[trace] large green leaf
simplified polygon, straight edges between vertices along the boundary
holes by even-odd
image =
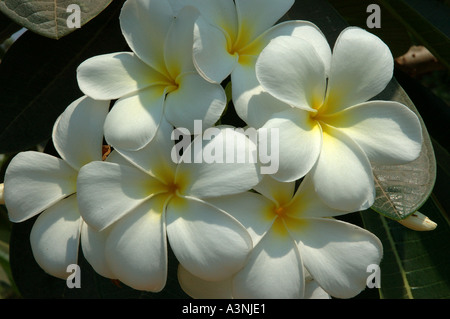
[[[103,13],[79,30],[59,40],[49,39],[28,31],[17,40],[6,53],[0,67],[0,153],[5,153],[21,151],[33,147],[49,138],[55,120],[70,103],[82,95],[76,80],[76,69],[81,62],[92,56],[112,52],[126,50],[127,46],[121,32],[118,21],[118,17],[123,1],[115,0]]]
[[[80,27],[96,16],[108,6],[112,0],[56,0],[52,1],[28,0],[2,0],[0,3],[0,10],[18,24],[40,35],[54,39],[59,39],[76,30],[67,21],[72,21],[71,14],[76,12],[70,9],[69,5],[77,5],[80,10]]]

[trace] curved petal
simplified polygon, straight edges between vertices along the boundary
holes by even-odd
[[[232,282],[231,277],[220,281],[207,281],[195,276],[190,273],[181,265],[179,265],[178,270],[178,280],[180,285],[184,292],[190,296],[195,299],[232,299],[232,287],[231,289]]]
[[[290,8],[294,4],[295,0],[280,0],[276,1],[268,0],[235,0],[239,28],[238,39],[235,41],[239,44],[244,45],[252,41],[278,21]],[[259,8],[256,11],[255,8]]]
[[[285,182],[294,181],[304,176],[309,172],[316,162],[321,150],[322,138],[322,134],[320,126],[317,122],[311,119],[308,112],[294,108],[275,114],[259,131],[259,150],[261,153],[261,145],[271,145],[271,153],[279,153],[279,164],[278,171],[271,176],[277,180]],[[278,133],[279,139],[279,144],[268,142],[268,135]]]
[[[165,89],[161,86],[155,86],[120,99],[116,102],[107,116],[104,125],[104,132],[106,141],[115,148],[129,150],[136,150],[143,147],[154,137],[163,114],[163,107],[165,95]]]
[[[342,298],[350,298],[355,296],[365,288],[368,275],[367,267],[372,264],[379,265],[383,253],[382,244],[376,236],[366,230],[351,224],[327,218],[319,219],[308,219],[309,227],[297,231],[290,228],[289,230],[298,243],[300,252],[305,266],[312,276],[323,289],[333,297]]]
[[[378,94],[385,88],[392,78],[394,65],[392,55],[387,45],[382,42],[378,37],[362,29],[354,27],[350,27],[342,31],[336,42],[333,51],[327,94],[325,105],[326,107],[325,111],[329,114],[334,113],[356,104],[364,102]]]
[[[325,95],[326,81],[325,65],[322,59],[316,52],[313,46],[305,40],[292,36],[281,36],[272,40],[261,53],[256,62],[256,75],[263,88],[275,97],[284,102],[292,106],[315,112],[313,108],[318,108],[322,103]]]
[[[122,8],[120,16],[120,25],[124,36],[129,46],[136,55],[147,64],[159,72],[167,76],[168,74],[166,67],[164,56],[164,47],[166,38],[174,19],[174,14],[168,1],[152,0],[135,0],[125,2]]]
[[[113,279],[117,279],[116,277],[107,263],[105,251],[106,243],[111,228],[108,228],[100,232],[95,230],[87,224],[88,223],[83,222],[81,228],[81,246],[83,255],[96,272],[97,273],[104,277]]]
[[[370,160],[376,163],[393,165],[400,164],[415,160],[419,156],[422,145],[422,129],[418,118],[416,114],[404,105],[393,101],[371,101],[353,106],[331,116],[326,119],[327,124],[334,126],[352,138],[364,151]]]
[[[373,204],[375,197],[375,190],[372,169],[369,160],[362,150],[356,143],[343,133],[338,130],[328,126],[322,126],[323,130],[323,140],[322,149],[318,161],[311,171],[312,179],[317,193],[324,202],[331,207],[340,210],[351,212],[357,211],[369,208]]]
[[[174,79],[186,72],[194,72],[195,68],[192,55],[193,45],[193,32],[194,24],[199,15],[198,10],[191,6],[187,6],[180,11],[173,23],[169,31],[165,44],[165,49],[164,49],[166,65],[171,76]]]
[[[263,89],[256,77],[255,68],[255,64],[258,56],[270,41],[280,36],[294,36],[305,40],[312,45],[322,60],[326,71],[328,74],[331,57],[331,50],[325,37],[317,26],[307,21],[285,21],[274,26],[263,33],[256,39],[241,51],[239,65],[234,69],[231,75],[233,100],[234,105],[239,116],[249,125],[256,128],[260,128],[274,113],[284,110],[288,108],[287,104],[275,98]]]
[[[34,258],[41,268],[51,275],[59,278],[66,279],[70,274],[67,270],[67,266],[71,264],[77,264],[78,256],[78,251],[80,236],[80,232],[82,220],[78,210],[76,195],[74,195],[62,200],[42,213],[37,219],[32,228],[30,235],[30,242]]]
[[[157,71],[140,60],[134,53],[128,52],[119,52],[95,56],[86,60],[80,64],[77,70],[77,78],[79,87],[83,93],[97,100],[110,100],[117,99],[155,84],[167,82],[167,78]]]
[[[169,180],[173,181],[175,174],[177,161],[174,161],[171,156],[174,145],[173,127],[163,118],[153,139],[144,147],[136,151],[132,151],[120,150],[119,153],[131,164],[131,163],[140,168],[149,174],[167,184]]]
[[[332,208],[324,203],[317,193],[315,188],[310,174],[308,173],[302,181],[295,195],[286,207],[286,214],[287,216],[299,219],[310,217],[332,217],[347,214],[350,212]]]
[[[304,293],[304,277],[303,266],[300,254],[296,244],[286,232],[280,233],[278,228],[285,226],[275,224],[252,251],[244,268],[237,273],[233,281],[233,296],[238,299],[247,298],[255,299],[296,298],[302,298]],[[275,223],[281,223],[280,218]]]
[[[5,174],[4,189],[4,196],[5,204],[8,210],[9,219],[14,222],[21,222],[30,218],[43,211],[67,196],[76,192],[76,187],[77,171],[75,170],[62,160],[47,154],[31,151],[18,153],[12,160],[8,166]]]
[[[194,36],[193,53],[194,63],[199,73],[207,80],[214,83],[221,83],[233,70],[237,64],[239,57],[237,53],[231,52],[230,41],[221,29],[211,24],[201,15],[194,25]]]
[[[218,120],[222,114],[225,108],[227,99],[224,89],[218,84],[209,83],[196,73],[190,73],[180,77],[178,89],[168,94],[166,100],[164,114],[167,120],[176,127],[182,127],[192,131],[194,130],[194,120],[201,120],[204,127],[209,127],[214,125]]]
[[[92,227],[98,231],[102,230],[110,225],[147,200],[149,196],[166,191],[166,187],[160,182],[149,175],[134,167],[105,162],[91,162],[80,169],[77,184],[78,190],[77,194],[81,214],[84,220]]]
[[[250,189],[259,182],[261,178],[256,156],[255,157],[256,147],[255,142],[245,132],[229,127],[215,127],[207,130],[201,135],[197,136],[194,140],[185,150],[178,165],[176,175],[176,181],[181,184],[180,192],[183,194],[203,198],[229,195],[244,192]]]
[[[251,192],[247,192],[239,194],[226,196],[222,196],[215,198],[209,198],[207,202],[226,212],[240,222],[247,230],[252,239],[254,246],[257,244],[270,228],[276,216],[274,213],[274,203],[259,194]]]
[[[317,281],[313,280],[306,280],[305,285],[305,294],[304,298],[307,299],[331,299],[330,295],[325,291],[318,285]]]
[[[70,165],[75,169],[78,170],[84,165],[92,161],[102,159],[103,125],[109,109],[109,101],[97,101],[84,96],[71,103],[61,115],[58,120],[54,125],[52,137],[55,148],[61,157]]]
[[[260,183],[256,185],[253,189],[261,194],[268,199],[279,205],[284,205],[288,203],[292,198],[294,194],[295,186],[295,182],[281,182],[275,179],[270,175],[264,175]]]
[[[256,57],[247,57],[247,63],[239,63],[235,68],[231,74],[232,92],[233,102],[236,112],[243,121],[251,127],[258,128],[262,127],[272,116],[274,114],[290,108],[289,105],[277,99],[266,91],[263,88],[257,80],[255,70]]]
[[[252,240],[243,226],[234,218],[215,207],[197,199],[174,197],[170,201],[167,207],[166,214],[167,232],[170,244],[177,259],[190,273],[205,280],[219,281],[228,278],[243,266],[252,247]]]
[[[114,225],[106,242],[106,259],[117,279],[134,289],[147,291],[158,292],[163,289],[166,283],[167,275],[167,244],[163,212],[166,196],[155,196],[137,208]]]

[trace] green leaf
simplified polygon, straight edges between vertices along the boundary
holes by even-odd
[[[75,12],[68,7],[73,4],[78,5],[80,10],[80,27],[96,16],[101,12],[110,4],[112,0],[61,0],[47,1],[25,0],[4,0],[0,2],[0,10],[6,15],[18,24],[26,28],[31,31],[43,36],[54,39],[59,39],[76,30],[76,28],[71,28],[67,21],[72,19],[71,15]]]
[[[391,299],[419,299],[450,298],[450,274],[448,270],[450,266],[450,256],[448,252],[450,248],[450,230],[449,223],[436,198],[430,197],[422,207],[420,211],[439,225],[435,230],[427,232],[414,231],[404,227],[395,221],[384,217],[370,210],[361,213],[365,228],[377,235],[383,243],[384,251],[384,256],[380,265],[381,277],[380,293],[382,298]]]
[[[102,14],[79,30],[59,40],[49,39],[28,31],[17,40],[6,53],[0,67],[0,154],[25,150],[45,141],[50,137],[54,121],[70,103],[82,95],[76,80],[76,69],[81,62],[95,55],[126,50],[128,47],[121,33],[118,18],[123,1],[115,0]]]
[[[21,26],[15,23],[3,14],[0,11],[0,44],[2,44],[6,39],[10,38],[12,34],[18,31],[22,28]]]

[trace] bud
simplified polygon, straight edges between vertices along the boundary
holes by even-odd
[[[5,204],[4,195],[4,185],[2,182],[0,185],[0,205],[4,205]]]
[[[431,220],[429,218],[418,211],[417,211],[402,220],[397,221],[404,226],[410,229],[418,231],[429,231],[434,230],[437,226],[437,224]]]

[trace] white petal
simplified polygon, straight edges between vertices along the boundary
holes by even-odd
[[[260,128],[270,119],[273,114],[290,108],[289,105],[277,99],[263,89],[256,77],[255,70],[256,57],[251,58],[247,57],[248,63],[241,63],[237,65],[231,74],[232,92],[233,102],[236,112],[242,120],[243,120],[251,127]]]
[[[218,120],[224,111],[226,104],[226,95],[224,89],[218,84],[209,83],[196,73],[190,73],[179,78],[179,85],[178,89],[168,94],[165,104],[165,116],[168,121],[176,127],[182,127],[192,131],[194,128],[194,120],[201,120],[205,128],[214,125]]]
[[[329,294],[321,288],[315,280],[312,280],[308,281],[308,279],[305,283],[305,294],[304,298],[307,299],[329,299],[331,298]]]
[[[256,156],[255,158],[256,146],[254,140],[243,132],[227,127],[222,128],[214,127],[207,130],[201,135],[197,136],[191,144],[184,151],[183,155],[177,168],[176,179],[183,184],[181,191],[184,194],[203,198],[229,195],[243,192],[250,189],[259,182],[261,178]],[[207,132],[212,132],[211,136],[207,136]]]
[[[320,152],[322,141],[322,134],[321,129],[317,122],[310,119],[308,112],[295,108],[290,109],[276,114],[259,130],[259,150],[261,153],[261,145],[270,145],[272,154],[278,154],[279,160],[279,169],[271,176],[280,181],[294,181],[304,176],[309,172],[316,162]],[[276,132],[279,137],[278,144],[266,141]]]
[[[81,245],[83,254],[86,259],[96,272],[102,276],[107,278],[116,279],[116,277],[113,273],[106,260],[106,256],[105,252],[106,242],[108,236],[111,228],[108,228],[100,232],[97,231],[84,222],[83,221],[81,229]]]
[[[228,278],[243,266],[252,247],[251,238],[243,226],[234,218],[214,206],[193,198],[185,199],[173,197],[167,207],[166,218],[168,238],[174,253],[181,265],[194,275],[205,280],[219,281]]]
[[[30,241],[33,255],[40,267],[53,276],[65,279],[71,274],[67,270],[67,266],[71,264],[77,264],[81,224],[82,220],[78,210],[76,195],[73,195],[59,202],[42,213],[37,219],[32,228],[30,235]]]
[[[175,175],[177,161],[172,160],[172,150],[174,147],[174,141],[175,137],[172,136],[173,127],[163,118],[153,139],[144,147],[136,151],[119,150],[120,154],[127,159],[129,165],[132,163],[156,178],[158,178],[165,182],[171,178],[173,179]],[[116,162],[121,160],[117,159]]]
[[[198,299],[232,299],[232,287],[231,289],[232,282],[231,277],[220,281],[207,281],[195,276],[190,273],[181,265],[179,265],[178,270],[178,280],[181,287],[183,291],[193,298]]]
[[[295,182],[282,182],[278,181],[269,175],[264,175],[260,183],[253,188],[255,190],[261,194],[265,197],[280,205],[284,205],[288,203],[292,198],[294,194],[295,186]]]
[[[79,86],[83,93],[95,99],[102,100],[110,100],[120,98],[128,94],[136,92],[152,85],[167,81],[164,76],[140,60],[134,53],[126,52],[120,52],[116,53],[106,54],[92,57],[80,64],[77,70],[77,78]]]
[[[18,153],[12,160],[8,166],[5,174],[4,191],[4,197],[10,220],[14,222],[20,222],[32,217],[41,212],[65,197],[76,192],[76,185],[77,171],[75,170],[62,160],[47,154],[31,151]]]
[[[372,170],[369,160],[360,147],[352,140],[342,132],[337,129],[323,126],[323,140],[322,149],[318,160],[311,172],[313,181],[316,191],[322,200],[328,205],[336,209],[352,212],[369,208],[373,204],[375,196],[375,190]]]
[[[55,148],[64,160],[75,169],[78,170],[84,165],[92,161],[102,159],[103,125],[109,109],[109,101],[97,101],[87,97],[81,97],[70,104],[64,112],[63,112],[54,126],[52,137]]]
[[[174,80],[175,78],[186,72],[191,72],[195,71],[192,54],[193,44],[193,32],[194,24],[200,12],[193,7],[188,6],[183,8],[179,13],[173,23],[168,34],[165,44],[165,59],[168,70]]]
[[[316,52],[313,46],[305,40],[292,36],[281,36],[272,40],[261,53],[256,63],[256,75],[263,88],[275,97],[292,106],[313,111],[313,108],[318,107],[322,104],[325,95],[326,81],[325,65],[322,59]]]
[[[166,38],[170,28],[174,20],[174,15],[171,7],[168,1],[149,0],[126,1],[121,11],[120,18],[120,25],[124,36],[128,44],[133,51],[139,58],[159,72],[168,76],[164,58],[164,47]]]
[[[342,298],[348,298],[353,297],[365,288],[368,275],[367,267],[372,264],[379,265],[382,255],[382,244],[376,236],[369,232],[361,228],[351,224],[340,221],[325,218],[323,219],[308,219],[308,227],[300,229],[301,231],[290,230],[293,235],[299,242],[299,249],[305,266],[312,276],[323,289],[333,297]]]
[[[230,53],[229,41],[223,31],[215,26],[210,24],[202,15],[196,22],[194,28],[194,40],[193,51],[194,63],[199,73],[206,79],[211,82],[220,83],[231,73],[237,64],[239,57],[237,53]]]
[[[421,150],[422,142],[422,129],[418,118],[415,113],[400,103],[391,101],[372,101],[356,105],[327,118],[326,122],[344,132],[360,145],[370,160],[376,163],[393,165],[400,164],[414,160],[418,157]]]
[[[273,227],[252,251],[246,265],[234,278],[233,283],[233,296],[238,299],[243,298],[260,299],[271,299],[302,298],[304,291],[304,277],[302,261],[296,244],[286,232],[280,233]],[[279,219],[276,223],[281,223]]]
[[[270,41],[279,36],[287,36],[291,35],[308,41],[314,48],[323,62],[327,73],[329,68],[331,57],[331,50],[325,37],[320,30],[313,24],[307,21],[285,21],[269,29],[263,33],[245,49],[240,58],[239,64],[233,71],[231,75],[233,100],[238,115],[249,125],[253,127],[259,128],[275,113],[287,109],[287,104],[275,98],[264,90],[256,78],[255,69],[256,60],[261,51],[265,48]]]
[[[143,204],[114,225],[108,238],[106,244],[106,254],[107,260],[112,270],[118,279],[127,285],[135,289],[148,291],[157,292],[163,289],[165,285],[167,277],[167,245],[163,213],[166,196],[156,196]]]
[[[321,199],[317,193],[315,188],[310,174],[308,174],[302,181],[295,195],[286,207],[286,214],[291,217],[300,219],[308,217],[330,217],[348,214],[348,211],[346,211],[335,209],[325,204],[325,202]]]
[[[163,106],[165,95],[164,87],[159,86],[155,86],[146,89],[135,94],[119,99],[114,105],[106,118],[104,128],[105,138],[107,142],[115,148],[129,150],[136,150],[146,145],[154,136],[163,114]]]
[[[134,167],[105,162],[92,162],[82,167],[77,180],[79,208],[83,218],[91,227],[98,231],[103,229],[110,225],[144,202],[149,196],[165,190],[160,182],[142,171]]]
[[[222,196],[215,198],[208,198],[208,203],[209,203],[223,210],[235,218],[246,228],[252,239],[254,245],[256,245],[265,234],[271,226],[274,220],[276,215],[273,213],[275,204],[263,196],[252,192],[246,192],[239,194],[226,196]]]
[[[350,27],[342,31],[336,42],[333,51],[330,74],[327,92],[326,111],[329,114],[336,112],[353,105],[364,102],[375,96],[383,90],[392,78],[393,70],[393,58],[388,46],[381,41],[378,37],[362,29],[353,27]]]
[[[241,44],[248,44],[278,21],[289,9],[293,4],[295,0],[280,0],[276,1],[270,0],[235,0],[238,19],[239,30],[237,42]]]

